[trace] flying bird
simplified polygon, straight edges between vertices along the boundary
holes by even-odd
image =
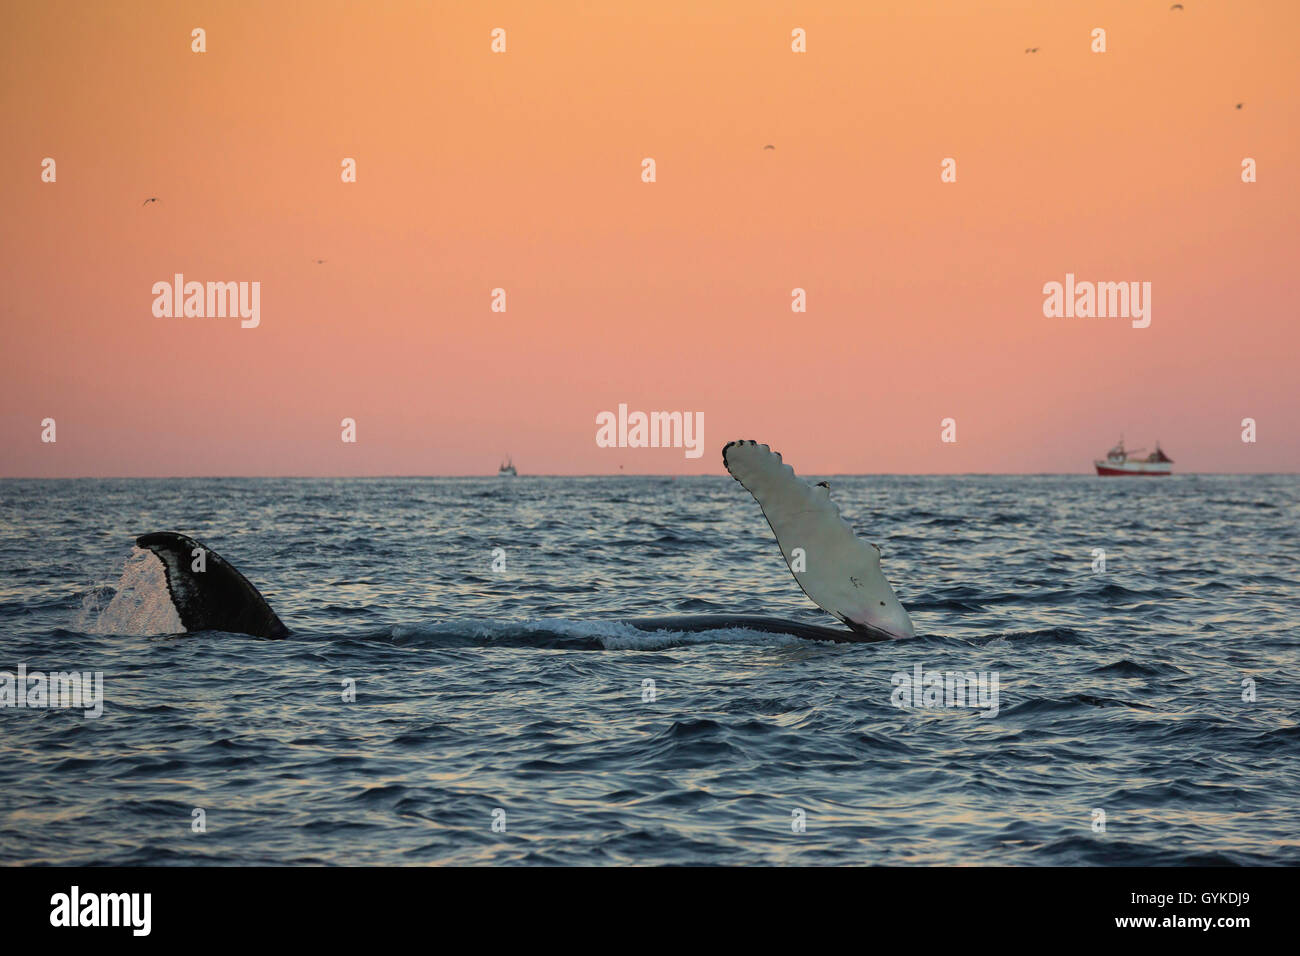
[[[774,150],[775,146],[771,144],[768,144],[763,147],[764,150]]]
[[[326,260],[322,259],[313,259],[312,261],[316,264],[322,264],[326,262]]]
[[[159,201],[159,197],[148,197],[142,204],[142,206]]]
[[[1244,104],[1242,103],[1238,103],[1234,106],[1237,110],[1241,110]]]
[[[1026,48],[1025,53],[1034,53],[1038,52],[1039,48],[1037,47],[1033,47],[1031,48]]]
[[[1184,8],[1181,3],[1174,3],[1170,8],[1170,10],[1183,10]]]

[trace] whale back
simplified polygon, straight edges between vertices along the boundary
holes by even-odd
[[[854,629],[890,638],[914,637],[913,624],[881,571],[878,548],[857,538],[830,498],[829,487],[824,482],[814,486],[796,476],[792,468],[765,444],[738,440],[723,447],[723,458],[726,468],[758,501],[787,563],[804,593],[822,608]]]
[[[863,643],[889,639],[884,636],[836,626],[832,627],[760,615],[731,615],[715,614],[631,619],[625,622],[638,629],[648,631],[705,632],[726,629],[739,629],[793,636],[802,639],[843,643]]]
[[[270,638],[284,638],[289,632],[260,593],[240,572],[214,551],[186,535],[173,532],[155,532],[136,538],[136,546],[150,551],[160,559],[164,567],[169,594],[186,631],[214,630]],[[203,552],[201,570],[195,570],[199,552]]]

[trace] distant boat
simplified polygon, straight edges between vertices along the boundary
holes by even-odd
[[[1173,462],[1161,449],[1157,441],[1155,451],[1143,458],[1135,457],[1145,449],[1125,450],[1122,437],[1117,445],[1110,450],[1105,460],[1093,460],[1098,476],[1167,476],[1171,474]]]
[[[499,466],[498,477],[517,477],[517,471],[509,455],[507,461]]]

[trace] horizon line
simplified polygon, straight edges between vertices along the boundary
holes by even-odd
[[[503,481],[525,478],[715,478],[733,477],[725,472],[719,473],[642,473],[624,472],[569,474],[539,473],[510,476],[501,476],[490,472],[482,473],[429,474],[425,473],[390,474],[236,474],[140,475],[78,475],[66,476],[12,475],[0,476],[0,481],[159,480],[384,480],[407,479],[499,479]],[[875,472],[839,473],[810,470],[801,475],[835,478],[883,477],[1159,477],[1168,479],[1184,477],[1219,476],[1300,476],[1300,471],[1258,472],[1254,471],[1222,472],[1210,471],[1155,475],[1103,476],[1081,471],[1053,472]]]

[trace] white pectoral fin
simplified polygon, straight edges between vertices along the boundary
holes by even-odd
[[[879,632],[895,638],[914,636],[913,625],[880,569],[878,548],[858,539],[831,499],[826,484],[812,485],[801,479],[767,445],[738,440],[723,447],[725,468],[756,498],[773,531],[786,562],[806,595],[829,613],[853,627]]]

